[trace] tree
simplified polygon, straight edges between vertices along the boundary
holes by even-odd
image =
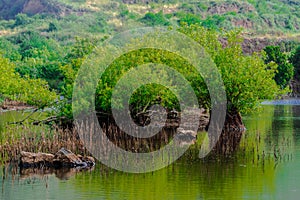
[[[49,26],[47,31],[50,32],[57,31],[58,29],[57,24],[56,24],[52,22],[51,23],[50,21]]]
[[[8,40],[4,38],[0,38],[0,54],[1,54],[6,58],[7,58],[12,61],[16,61],[21,59],[21,56],[19,52],[18,51],[18,46],[14,44]]]
[[[294,67],[295,77],[295,78],[299,80],[300,78],[300,46],[298,46],[295,51],[292,55],[290,59],[290,60]]]
[[[145,14],[145,16],[140,20],[144,23],[150,26],[158,26],[158,25],[162,26],[166,26],[170,25],[170,22],[164,17],[166,16],[164,16],[162,11],[161,11],[157,13],[152,13],[150,12]]]
[[[64,61],[64,65],[60,66],[60,70],[63,76],[63,84],[61,90],[62,90],[61,95],[64,96],[65,101],[62,102],[61,110],[60,115],[63,116],[68,117],[66,118],[71,119],[73,118],[72,109],[72,104],[71,104],[73,88],[73,84],[75,80],[78,71],[85,59],[88,54],[92,51],[95,46],[95,41],[87,39],[77,38],[75,43],[71,48],[70,52],[65,56]]]
[[[18,45],[14,45],[4,40],[0,40],[0,47],[3,47],[4,56],[8,57],[12,61],[14,61],[16,70],[19,74],[23,77],[27,76],[31,78],[37,79],[39,78],[47,81],[51,89],[59,90],[62,80],[62,76],[61,72],[59,68],[61,64],[64,53],[64,47],[60,46],[55,40],[44,37],[35,31],[26,31],[15,37],[12,37],[10,40],[14,41]]]
[[[242,49],[240,31],[220,32],[207,29],[199,25],[184,25],[177,30],[192,38],[202,46],[210,56],[215,63],[222,77],[225,86],[228,108],[226,113],[239,115],[242,113],[250,112],[257,108],[262,100],[274,98],[282,92],[274,80],[276,69],[274,64],[265,64],[263,59],[257,53],[250,56],[244,55]],[[203,78],[189,62],[175,53],[158,49],[143,49],[131,51],[121,56],[114,60],[101,76],[97,86],[95,98],[95,107],[97,112],[110,112],[112,108],[112,96],[115,86],[122,77],[126,75],[128,71],[144,64],[152,63],[163,64],[168,66],[174,69],[184,76],[194,90],[200,106],[209,109],[211,105],[209,92]],[[178,101],[173,93],[159,85],[151,84],[142,87],[135,91],[131,97],[130,102],[130,106],[135,113],[149,108],[158,102],[167,109],[174,109],[178,110]],[[98,55],[103,55],[104,49],[97,47],[93,62],[88,62],[92,66],[88,66],[88,70],[83,79],[90,80],[99,73],[92,70],[94,65],[98,66],[97,62]],[[70,76],[68,85],[70,90],[76,77],[74,76],[79,68],[77,63],[82,64],[82,60],[78,60],[64,69],[66,76]],[[85,101],[78,101],[73,107],[79,112],[84,108],[90,108],[89,102]],[[156,78],[163,80],[168,73],[163,69],[153,68],[153,71],[148,73],[159,74]],[[145,37],[142,41],[150,44],[161,43],[163,40],[157,40],[156,37]],[[130,77],[124,84],[124,89],[119,92],[121,96],[129,91],[125,88],[133,81]],[[84,88],[80,93],[84,99],[86,96],[90,96],[92,91]],[[218,38],[227,38],[228,45],[224,48]],[[173,88],[178,93],[184,93],[185,88]],[[137,76],[134,81],[139,82],[146,78],[142,76]],[[122,108],[122,104],[114,102],[115,109]],[[141,40],[134,40],[129,45],[138,45]],[[80,95],[75,99],[81,99]],[[170,78],[170,82],[175,81]]]
[[[32,21],[31,20],[27,15],[28,14],[20,14],[16,15],[16,18],[14,26],[19,26],[28,24]]]
[[[55,92],[50,91],[46,82],[40,79],[31,79],[27,77],[21,78],[19,74],[14,71],[15,66],[7,59],[0,56],[0,69],[1,73],[0,80],[0,95],[2,99],[6,98],[11,100],[15,100],[19,101],[43,108],[44,107],[52,103],[57,97]]]
[[[263,50],[266,52],[265,63],[269,63],[273,62],[277,64],[278,65],[277,70],[277,71],[274,78],[278,86],[279,85],[282,89],[289,85],[288,84],[293,77],[294,75],[294,68],[292,64],[290,63],[289,63],[287,55],[282,52],[281,51],[279,46],[268,46]]]
[[[186,13],[182,14],[180,13],[179,16],[180,14],[183,16],[179,19],[179,23],[187,23],[188,25],[197,24],[201,24],[202,20],[201,22],[201,17],[190,13],[184,14]]]
[[[56,41],[52,39],[48,39],[39,33],[35,31],[27,31],[22,33],[15,38],[16,43],[20,46],[19,51],[19,52],[22,56],[23,60],[30,57],[37,57],[44,56],[42,52],[45,48],[50,53],[49,55],[53,57],[58,56],[60,51],[59,45]]]
[[[178,30],[189,36],[199,43],[208,52],[220,71],[226,90],[228,109],[228,113],[237,113],[241,112],[243,113],[250,112],[257,108],[260,102],[265,99],[272,99],[281,93],[280,90],[273,79],[275,75],[276,67],[271,64],[265,64],[259,55],[255,54],[248,56],[244,55],[241,47],[242,39],[240,35],[240,30],[235,30],[227,32],[223,32],[219,33],[215,31],[207,29],[198,25],[189,26],[185,25]],[[228,43],[227,47],[223,47],[218,39],[219,37],[226,38]]]

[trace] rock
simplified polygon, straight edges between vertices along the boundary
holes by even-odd
[[[182,128],[178,128],[177,130],[177,134],[175,136],[176,140],[177,138],[178,143],[180,146],[189,145],[195,144],[197,135],[197,132],[190,130],[185,130]]]
[[[55,155],[51,154],[41,153],[21,152],[20,167],[26,168],[37,167],[49,167],[60,168],[64,167],[73,168],[84,168],[91,167],[95,165],[95,161],[94,158],[90,157],[91,156],[84,157],[80,155],[76,155],[70,151],[66,149],[62,148]]]
[[[94,166],[95,164],[95,159],[94,158],[90,156],[85,156],[87,157],[83,157],[82,161],[87,163],[88,166]]]
[[[26,152],[22,151],[21,154],[21,163],[23,167],[32,167],[45,166],[49,166],[53,165],[53,160],[54,156],[53,154],[41,153],[34,153]]]
[[[82,160],[76,155],[70,151],[66,149],[62,148],[55,154],[55,158],[53,160],[54,165],[61,167],[61,166],[66,167],[76,167],[78,165],[83,165],[82,162]]]

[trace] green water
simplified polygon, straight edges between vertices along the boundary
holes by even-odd
[[[194,199],[299,199],[300,195],[300,106],[275,106],[269,105],[263,107],[262,113],[243,117],[248,131],[243,136],[237,152],[228,159],[211,162],[204,162],[200,160],[189,162],[183,159],[161,170],[145,174],[129,174],[112,170],[98,164],[94,170],[81,172],[58,172],[42,175],[37,173],[26,176],[17,169],[11,166],[3,167],[0,173],[2,177],[0,184],[1,191],[0,199],[86,199]]]
[[[13,111],[1,112],[1,109],[0,112],[0,134],[3,134],[3,132],[7,131],[8,127],[17,126],[18,124],[18,123],[22,122],[28,126],[27,122],[31,122],[41,120],[43,120],[47,118],[47,113],[45,112],[34,112],[33,110]],[[29,126],[34,129],[38,126]]]

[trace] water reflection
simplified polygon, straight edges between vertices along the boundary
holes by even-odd
[[[99,164],[91,171],[76,172],[46,173],[40,177],[33,172],[25,172],[17,171],[13,168],[3,168],[2,174],[3,178],[0,182],[2,189],[0,199],[104,199],[285,199],[298,199],[300,192],[298,184],[300,177],[300,136],[299,132],[300,126],[300,106],[291,106],[285,105],[275,106],[269,105],[263,107],[263,111],[243,118],[248,130],[241,139],[241,143],[236,153],[226,160],[209,161],[182,159],[167,168],[152,173],[142,174],[129,174],[112,170]],[[185,156],[189,156],[191,152],[187,152]]]

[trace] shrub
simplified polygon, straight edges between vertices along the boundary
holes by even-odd
[[[292,64],[290,63],[289,63],[287,55],[282,52],[281,51],[279,46],[268,46],[263,50],[266,52],[265,63],[269,63],[273,62],[277,64],[278,65],[276,73],[274,78],[277,84],[278,85],[282,88],[284,88],[287,86],[294,75],[294,69]]]
[[[150,12],[146,14],[145,15],[141,20],[141,22],[142,22],[150,26],[158,26],[156,25],[166,26],[170,25],[170,22],[164,17],[166,16],[164,16],[162,11],[161,11],[157,13],[152,13]]]
[[[300,46],[298,46],[293,53],[290,59],[290,60],[294,67],[295,77],[295,78],[299,80],[300,78]]]

